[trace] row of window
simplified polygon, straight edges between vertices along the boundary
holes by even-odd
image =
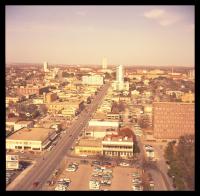
[[[78,152],[83,153],[96,153],[100,151],[90,150],[81,150]]]
[[[103,154],[113,156],[133,156],[133,153],[127,152],[118,152],[108,151],[104,151]]]
[[[123,149],[132,149],[134,147],[132,146],[115,146],[107,145],[103,145],[103,148],[110,148]]]

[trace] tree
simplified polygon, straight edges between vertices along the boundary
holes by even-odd
[[[106,72],[105,75],[105,79],[111,79],[112,78],[111,74],[110,74]]]
[[[79,105],[79,109],[80,111],[84,110],[85,107],[84,102],[83,100]]]
[[[181,137],[180,136],[179,142],[176,146],[175,144],[177,143],[173,142],[169,142],[166,149],[165,150],[165,157],[167,160],[170,166],[170,168],[168,172],[169,176],[173,176],[174,183],[176,186],[178,190],[183,190],[187,189],[192,190],[194,189],[194,135],[186,135]]]
[[[139,120],[139,124],[141,128],[145,128],[149,127],[150,120],[148,115],[142,115],[140,119]]]
[[[172,162],[174,159],[174,155],[175,157],[174,152],[174,145],[176,145],[172,142],[169,142],[165,150],[164,155],[165,159],[169,161],[170,162]]]
[[[87,104],[90,104],[91,103],[91,99],[90,95],[87,99]]]
[[[140,149],[137,141],[135,141],[134,144],[133,149],[133,153],[136,154],[140,153]]]
[[[125,106],[124,102],[120,101],[118,105],[119,111],[120,112],[125,111]]]

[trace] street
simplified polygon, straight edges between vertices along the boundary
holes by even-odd
[[[41,188],[48,178],[57,167],[70,148],[74,141],[77,137],[82,129],[86,124],[90,118],[92,113],[96,110],[100,102],[101,102],[105,95],[110,84],[108,83],[107,83],[96,96],[92,103],[89,105],[87,109],[88,111],[79,116],[79,118],[67,129],[67,133],[63,135],[63,136],[58,143],[52,150],[53,151],[48,152],[44,159],[42,157],[38,159],[37,163],[35,165],[23,179],[14,187],[10,190],[41,190]],[[39,182],[38,186],[35,187],[33,186],[34,182]],[[70,138],[69,135],[73,135]]]

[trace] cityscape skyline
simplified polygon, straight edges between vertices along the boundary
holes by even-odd
[[[47,61],[51,64],[96,64],[100,65],[104,56],[108,59],[108,65],[115,64],[131,65],[184,66],[189,66],[194,67],[194,6],[6,6],[6,63],[19,63],[23,62],[30,63],[42,62]]]

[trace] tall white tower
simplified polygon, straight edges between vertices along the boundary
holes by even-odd
[[[107,58],[104,57],[102,61],[102,69],[107,69]]]
[[[48,62],[44,62],[43,67],[44,68],[44,72],[48,72]]]
[[[118,65],[117,68],[116,75],[116,79],[118,83],[124,83],[124,79],[123,70],[123,66],[122,65]]]
[[[118,65],[116,71],[116,86],[117,84],[116,89],[120,91],[124,89],[124,79],[123,66],[122,65]]]

